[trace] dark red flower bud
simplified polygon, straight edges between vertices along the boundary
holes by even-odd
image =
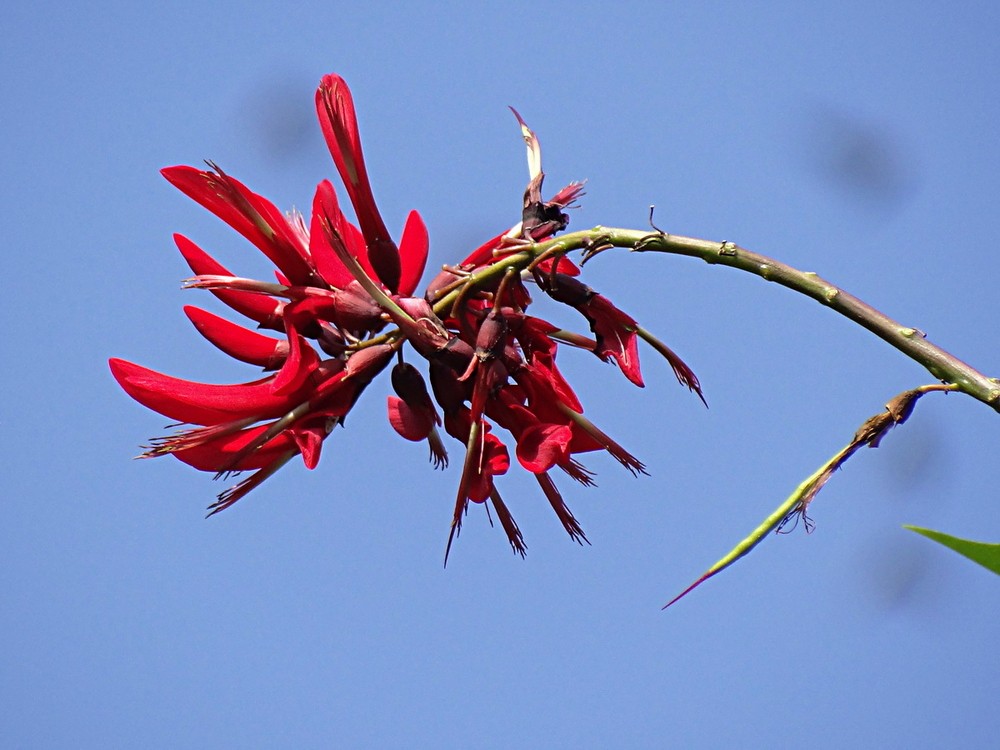
[[[576,279],[567,275],[558,273],[547,275],[539,275],[536,279],[543,290],[554,300],[576,307],[586,304],[595,293],[592,289]]]
[[[434,414],[434,408],[423,377],[419,371],[412,364],[401,362],[395,365],[391,373],[391,383],[396,394],[411,407],[425,409]],[[439,422],[435,413],[435,421]]]
[[[472,384],[468,381],[460,381],[458,372],[448,364],[438,359],[432,359],[429,367],[431,384],[435,398],[444,411],[446,415],[456,412],[463,407],[464,402],[471,398]],[[469,355],[472,356],[471,348],[466,345],[470,350]],[[465,363],[470,360],[466,356]]]
[[[476,357],[481,361],[495,358],[501,354],[506,342],[506,336],[508,328],[505,315],[497,308],[493,308],[480,325],[476,340]]]

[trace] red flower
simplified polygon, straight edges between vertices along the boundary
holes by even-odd
[[[331,183],[324,181],[317,186],[310,229],[299,215],[285,215],[271,203],[211,163],[208,171],[182,166],[161,170],[167,180],[236,229],[274,263],[280,284],[238,278],[187,238],[175,235],[178,247],[196,275],[186,286],[209,289],[229,307],[264,327],[284,332],[285,340],[262,335],[193,306],[185,308],[190,320],[209,341],[235,359],[277,371],[272,375],[252,382],[230,385],[203,384],[171,377],[117,358],[110,361],[112,373],[126,392],[142,404],[178,422],[200,426],[154,441],[145,456],[172,454],[199,469],[220,473],[256,469],[258,473],[221,495],[213,513],[233,503],[298,453],[309,468],[315,467],[322,442],[348,411],[368,382],[384,368],[401,341],[357,349],[354,342],[384,326],[384,312],[344,262],[340,246],[356,261],[366,279],[375,279],[393,293],[413,293],[427,258],[427,231],[416,211],[409,214],[398,249],[392,241],[372,200],[349,94],[340,79],[326,78],[316,100],[331,102],[331,118],[321,111],[321,122],[363,228],[355,228],[340,211]],[[323,359],[308,339],[332,357]],[[339,246],[331,246],[331,230]]]
[[[592,348],[595,354],[603,360],[613,359],[627,378],[639,387],[644,387],[638,355],[638,335],[641,329],[633,318],[616,307],[610,300],[568,275],[556,272],[544,273],[536,271],[535,278],[539,285],[552,298],[576,308],[589,322],[596,339]],[[670,364],[679,382],[693,391],[705,402],[698,379],[692,370],[671,349],[654,337],[643,331],[646,339]]]
[[[267,335],[190,305],[184,311],[201,335],[231,358],[266,370],[263,378],[221,386],[178,379],[120,359],[110,359],[111,374],[134,400],[186,427],[171,435],[153,439],[143,456],[172,455],[197,469],[221,474],[254,472],[218,496],[209,514],[228,508],[298,454],[310,470],[317,465],[323,443],[348,414],[364,390],[395,359],[391,380],[395,395],[387,395],[388,423],[405,440],[428,441],[433,465],[444,468],[449,460],[438,427],[465,446],[446,556],[471,504],[491,504],[513,550],[524,555],[524,538],[497,489],[497,481],[510,467],[509,441],[496,433],[507,431],[519,466],[532,474],[565,529],[579,543],[587,540],[550,474],[556,468],[583,485],[593,485],[592,473],[576,459],[580,453],[603,450],[634,474],[645,472],[643,464],[585,417],[580,399],[555,363],[561,344],[586,348],[604,360],[613,360],[633,384],[643,385],[636,343],[641,336],[668,359],[679,379],[701,395],[697,379],[681,360],[607,299],[575,279],[581,270],[559,251],[539,256],[531,246],[568,226],[566,210],[582,193],[582,183],[571,183],[546,202],[541,196],[543,178],[539,141],[515,111],[528,149],[529,178],[518,223],[474,249],[459,266],[444,267],[421,298],[414,296],[428,256],[428,232],[416,211],[408,216],[397,247],[375,203],[362,152],[353,100],[341,77],[324,76],[316,93],[316,108],[326,141],[357,218],[357,227],[343,214],[332,184],[324,179],[316,188],[309,222],[296,213],[286,214],[211,163],[208,170],[173,166],[162,170],[169,182],[238,231],[274,264],[276,281],[263,281],[236,276],[189,239],[175,234],[176,245],[194,273],[184,287],[208,290],[232,310],[275,335]],[[594,339],[561,329],[526,312],[532,302],[526,283],[532,277],[546,294],[577,309],[588,320]],[[418,368],[403,359],[406,343],[428,364],[433,399]]]
[[[417,369],[408,363],[400,362],[392,370],[392,385],[398,396],[388,396],[388,408],[390,425],[404,438],[413,441],[428,440],[430,448],[431,458],[435,466],[441,468],[447,466],[448,460],[447,453],[436,427],[441,424],[441,420],[428,393],[425,382]]]
[[[415,289],[423,272],[427,254],[427,233],[419,214],[411,212],[407,219],[399,249],[389,235],[375,202],[365,167],[354,106],[350,91],[341,77],[332,74],[323,77],[316,95],[316,107],[325,138],[356,213],[366,245],[368,257],[376,276],[390,292],[410,295]]]

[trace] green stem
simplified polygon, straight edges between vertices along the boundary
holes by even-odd
[[[699,258],[710,264],[727,266],[750,273],[808,296],[867,329],[924,367],[938,380],[956,385],[958,389],[1000,412],[1000,379],[989,377],[929,341],[919,329],[902,325],[863,301],[813,273],[801,271],[783,263],[728,242],[711,241],[664,233],[597,226],[593,229],[564,234],[554,239],[520,248],[518,252],[502,258],[490,266],[470,275],[466,282],[473,288],[494,279],[508,268],[523,270],[539,255],[557,250],[565,252],[609,245],[639,252],[659,252]],[[456,289],[435,302],[434,309],[440,313],[446,312],[459,293]]]
[[[608,230],[598,227],[585,235],[606,237],[610,244],[638,251],[651,251],[698,257],[709,263],[723,265],[748,272],[791,289],[814,299],[872,332],[924,367],[938,380],[954,384],[965,393],[1000,411],[1000,380],[988,377],[929,341],[919,329],[902,325],[865,302],[813,273],[804,272],[768,257],[745,249],[729,242],[720,243],[668,234],[652,234],[616,229]]]

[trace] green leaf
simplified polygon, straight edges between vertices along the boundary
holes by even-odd
[[[904,527],[935,541],[961,554],[988,569],[994,573],[1000,575],[1000,544],[985,543],[959,538],[937,531],[905,524]]]

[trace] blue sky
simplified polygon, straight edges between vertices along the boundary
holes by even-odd
[[[998,94],[1000,12],[991,4],[766,4],[526,3],[413,5],[308,3],[280,7],[257,4],[17,4],[5,12],[1,75],[8,325],[0,419],[0,592],[0,745],[7,747],[727,747],[985,747],[1000,733],[996,578],[900,528],[906,522],[979,538],[1000,540],[996,504],[997,415],[965,396],[930,394],[877,451],[860,451],[813,505],[816,532],[777,537],[665,613],[658,608],[719,557],[899,391],[931,381],[921,368],[825,308],[757,278],[683,258],[603,254],[585,277],[673,346],[699,373],[711,408],[706,411],[648,351],[643,391],[591,357],[560,358],[593,419],[649,464],[652,476],[634,479],[597,455],[598,489],[563,487],[593,546],[570,543],[529,477],[513,469],[500,485],[530,547],[522,562],[480,512],[470,514],[446,571],[440,566],[459,469],[432,472],[423,448],[398,439],[384,418],[387,383],[375,382],[312,473],[292,464],[231,510],[206,521],[202,512],[221,487],[178,462],[129,460],[166,420],[128,400],[111,379],[105,360],[117,355],[178,376],[228,383],[255,377],[202,342],[180,310],[209,296],[178,288],[187,271],[169,238],[179,230],[249,277],[266,272],[254,249],[159,177],[159,167],[211,159],[280,206],[307,209],[317,181],[335,174],[314,119],[312,93],[322,74],[337,71],[352,84],[375,193],[392,231],[417,207],[431,230],[431,264],[451,262],[517,219],[525,177],[523,145],[506,105],[515,105],[541,138],[550,189],[580,178],[590,182],[571,226],[644,226],[650,203],[665,230],[741,244],[832,280],[988,373],[997,373]]]

